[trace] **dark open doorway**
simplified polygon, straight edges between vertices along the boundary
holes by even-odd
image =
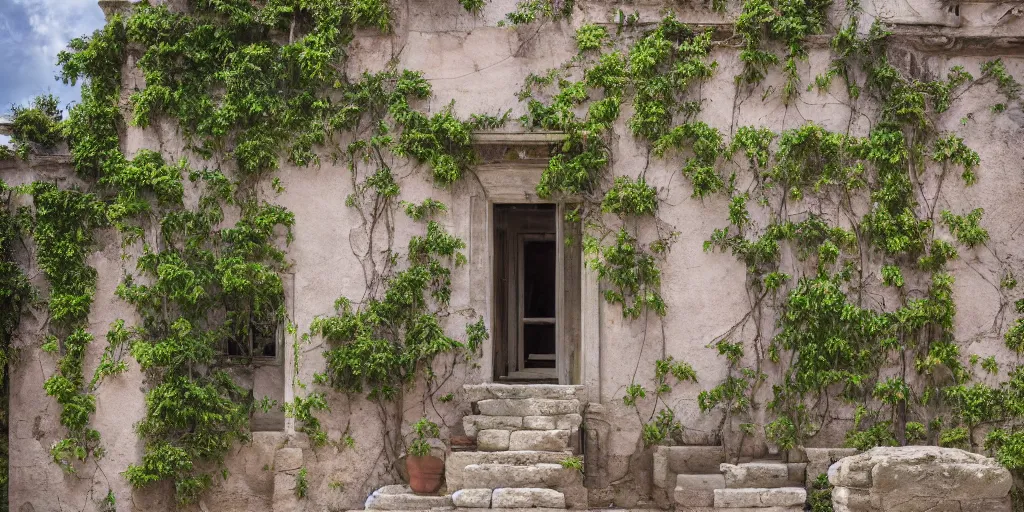
[[[495,274],[495,380],[509,382],[558,382],[557,363],[559,332],[559,254],[556,204],[503,204],[494,206]]]

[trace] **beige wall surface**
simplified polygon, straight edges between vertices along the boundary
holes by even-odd
[[[655,360],[669,356],[692,363],[701,382],[678,385],[666,400],[693,436],[711,438],[721,419],[720,413],[700,414],[696,394],[723,380],[726,364],[708,344],[745,318],[751,307],[744,265],[728,254],[704,252],[702,245],[715,228],[726,227],[727,197],[695,198],[676,158],[655,159],[628,134],[628,104],[611,136],[611,174],[636,177],[642,170],[661,198],[659,217],[680,234],[662,266],[667,316],[625,321],[618,307],[602,303],[588,313],[599,315],[599,336],[583,340],[585,357],[596,355],[587,378],[590,402],[603,404],[601,420],[610,426],[602,443],[601,465],[607,472],[605,489],[591,489],[591,505],[633,506],[650,491],[650,453],[643,450],[637,414],[620,399],[634,381],[652,388]],[[585,22],[607,22],[613,9],[626,7],[652,22],[663,9],[674,10],[683,22],[726,23],[740,8],[730,3],[729,15],[715,14],[696,4],[643,0],[623,6],[610,2],[581,1],[571,19],[511,28],[497,26],[514,1],[492,0],[474,17],[453,0],[396,1],[397,22],[393,34],[362,33],[351,45],[349,73],[380,70],[389,62],[423,72],[434,88],[434,96],[419,108],[434,113],[454,100],[457,114],[512,112],[514,119],[525,111],[515,96],[525,77],[563,64],[575,54],[573,34]],[[61,437],[58,405],[43,393],[43,381],[55,372],[55,358],[40,350],[45,313],[27,315],[14,342],[21,353],[11,373],[10,502],[14,511],[101,510],[100,500],[112,489],[120,510],[155,511],[175,509],[170,487],[133,491],[119,473],[141,458],[143,447],[132,426],[144,416],[145,378],[133,360],[128,373],[103,381],[91,425],[100,431],[106,455],[68,475],[50,461],[49,446]],[[1019,108],[996,116],[988,107],[1001,101],[993,83],[972,86],[941,119],[938,129],[957,133],[982,156],[976,186],[946,185],[937,201],[940,207],[961,213],[981,206],[992,240],[984,247],[960,250],[961,258],[951,264],[958,308],[955,333],[966,354],[1009,358],[1001,339],[1012,316],[997,283],[1008,269],[1024,276],[1024,115]],[[220,482],[192,509],[214,511],[271,510],[274,492],[289,491],[274,476],[291,468],[275,467],[275,453],[284,446],[301,448],[310,488],[305,511],[359,509],[370,491],[397,478],[382,454],[383,411],[371,401],[326,390],[331,410],[319,414],[332,441],[351,434],[355,447],[330,446],[313,450],[290,422],[283,433],[257,433],[252,444],[236,445],[226,462],[229,478]],[[275,197],[267,186],[266,196],[295,213],[294,240],[286,250],[294,280],[288,306],[299,333],[307,332],[315,316],[331,314],[338,296],[362,297],[367,286],[364,269],[356,255],[367,244],[357,213],[344,205],[353,183],[347,168],[325,162],[317,168],[283,167],[278,174],[286,190]],[[777,72],[753,91],[737,87],[733,78],[740,70],[737,44],[718,43],[711,55],[720,64],[713,78],[699,87],[703,120],[729,136],[741,125],[765,126],[777,132],[812,122],[833,130],[865,135],[873,119],[852,111],[841,84],[828,93],[804,92],[787,107],[775,93],[762,98],[765,88],[782,86]],[[451,209],[439,222],[467,242],[468,264],[453,271],[452,330],[481,315],[491,323],[489,234],[482,228],[489,199],[483,180],[471,175],[447,190],[433,187],[426,172],[397,160],[397,175],[403,176],[401,199],[415,202],[431,196]],[[460,392],[462,384],[490,381],[490,344],[479,362],[444,356],[435,364],[450,377],[431,400],[421,384],[406,390],[399,408],[405,424],[424,415],[442,424],[445,432],[461,432],[461,417],[470,411]],[[113,295],[123,273],[118,236],[112,230],[100,232],[96,251],[88,261],[100,273],[89,326],[99,341],[115,319],[136,320],[132,309]],[[939,76],[955,64],[979,77],[981,63],[1001,53],[1010,74],[1024,80],[1024,53],[1019,46],[993,52],[953,41],[898,53],[927,76]],[[284,399],[309,392],[314,373],[324,369],[323,342],[315,338],[294,352],[290,335],[285,341]],[[141,149],[156,149],[175,159],[185,154],[174,127],[167,124],[146,129],[131,128],[123,144],[128,156]],[[64,185],[74,184],[65,165],[42,166],[43,156],[28,163],[0,163],[3,179],[11,184],[61,177]],[[910,17],[909,25],[937,8],[924,0],[865,2],[868,15]],[[811,41],[809,59],[798,66],[805,85],[832,60],[825,39]],[[987,34],[1024,34],[1022,19],[988,28],[979,15],[948,30]],[[396,247],[400,248],[423,227],[396,214]],[[840,446],[847,423],[812,440],[820,446]],[[762,425],[769,417],[762,406],[772,390],[765,385],[751,420]],[[86,373],[94,370],[104,346],[95,342],[88,351]],[[836,205],[824,202],[791,209],[836,214]],[[45,281],[27,253],[28,274],[45,290]],[[754,323],[734,336],[734,341],[753,341]],[[963,17],[994,4],[965,4]],[[452,403],[438,403],[435,396],[455,392]],[[781,370],[771,363],[764,368],[772,380]],[[855,208],[862,215],[869,205],[863,196]],[[760,325],[770,333],[775,321],[768,317]],[[881,291],[872,307],[886,309]],[[926,171],[921,178],[926,183],[936,175]],[[129,73],[128,85],[142,79]]]

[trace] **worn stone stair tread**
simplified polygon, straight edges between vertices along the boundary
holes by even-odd
[[[543,508],[564,510],[566,506],[565,497],[563,493],[552,489],[527,487],[507,487],[494,489],[490,505],[495,508]]]
[[[529,465],[497,464],[472,464],[465,467],[463,471],[464,482],[472,487],[503,488],[553,488],[565,484],[573,475],[574,470],[564,468],[559,464],[542,463]]]
[[[368,510],[383,510],[387,511],[406,510],[424,510],[453,509],[454,505],[450,495],[421,495],[413,493],[408,485],[388,485],[374,491],[367,499],[364,506]]]
[[[518,384],[484,383],[482,384],[468,384],[463,386],[466,398],[469,402],[477,402],[482,400],[503,399],[527,399],[531,398],[561,400],[575,400],[585,401],[586,389],[581,385],[535,384]]]
[[[731,508],[720,508],[700,506],[691,507],[684,505],[678,505],[674,508],[674,512],[764,512],[804,512],[804,506],[780,507],[753,507]],[[460,512],[466,509],[459,509]],[[629,512],[633,512],[632,508]]]
[[[456,511],[459,512],[566,512],[567,509],[561,508],[461,508],[448,507],[444,508],[428,509],[433,511],[440,512]],[[407,510],[392,510],[387,512],[422,512],[422,509],[409,509]],[[623,509],[622,512],[641,512],[637,509]],[[362,512],[363,509],[346,510],[346,512]],[[643,512],[665,512],[660,510],[645,510]],[[601,509],[602,512],[611,512],[613,509]],[[757,512],[765,512],[762,508]]]
[[[714,509],[765,509],[775,507],[783,510],[793,507],[800,507],[801,511],[807,497],[806,489],[802,487],[784,487],[780,488],[744,488],[714,489]]]
[[[804,486],[805,481],[806,463],[786,463],[774,461],[756,461],[737,464],[724,463],[720,465],[720,471],[725,477],[725,487],[732,489],[757,488],[779,488]]]

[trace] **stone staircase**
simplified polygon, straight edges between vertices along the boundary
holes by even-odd
[[[786,460],[749,460],[736,464],[725,463],[726,455],[722,446],[675,446],[658,448],[654,455],[654,483],[666,505],[673,505],[679,512],[795,512],[804,510],[808,487],[818,474],[824,473],[832,462],[856,452],[855,450],[833,449],[802,449],[786,453]]]
[[[387,486],[375,492],[366,502],[365,509],[394,511],[454,508],[465,509],[587,509],[587,495],[581,471],[561,464],[573,457],[579,457],[580,427],[586,398],[583,386],[504,384],[464,385],[465,398],[472,404],[473,413],[462,418],[465,434],[476,441],[475,451],[452,451],[447,454],[445,464],[446,496],[418,496],[410,492],[407,486]]]

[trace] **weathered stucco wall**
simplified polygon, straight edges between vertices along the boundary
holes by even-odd
[[[663,265],[662,293],[668,305],[668,316],[625,321],[616,305],[599,304],[600,338],[583,340],[585,350],[599,350],[599,374],[586,377],[600,386],[588,390],[598,420],[607,426],[600,457],[588,453],[588,466],[604,472],[601,487],[591,489],[591,506],[634,506],[650,493],[650,451],[643,450],[637,414],[621,400],[627,386],[635,381],[652,388],[655,361],[669,356],[692,363],[701,381],[678,385],[667,400],[695,443],[713,441],[720,414],[701,415],[695,396],[725,378],[725,362],[708,343],[745,319],[751,309],[744,265],[728,254],[705,252],[701,246],[715,228],[726,227],[727,198],[693,199],[691,184],[681,177],[679,159],[655,159],[627,133],[627,105],[612,138],[612,175],[637,176],[643,170],[662,200],[659,217],[680,234]],[[515,6],[511,0],[493,0],[475,17],[452,0],[401,1],[393,35],[364,33],[351,45],[350,73],[380,70],[393,61],[400,68],[423,70],[435,93],[421,108],[434,112],[454,101],[457,114],[524,112],[515,95],[527,75],[559,66],[575,54],[573,33],[584,22],[605,23],[618,4],[582,1],[572,19],[513,28],[497,27],[498,21]],[[39,350],[45,318],[38,313],[25,319],[15,340],[21,354],[11,373],[11,509],[16,511],[97,510],[109,488],[117,498],[117,510],[157,511],[174,509],[169,487],[133,491],[119,473],[141,457],[143,447],[132,426],[143,417],[146,382],[134,361],[128,373],[104,381],[97,392],[97,410],[91,423],[101,433],[106,455],[69,476],[50,461],[49,448],[60,435],[57,405],[43,393],[43,381],[54,372],[55,358]],[[1024,276],[1024,201],[1024,115],[1019,108],[996,116],[988,107],[1000,101],[992,83],[971,87],[941,119],[939,130],[956,132],[981,155],[978,184],[966,189],[958,184],[944,188],[938,206],[957,212],[983,207],[991,242],[975,250],[961,249],[961,258],[951,264],[958,308],[955,330],[966,354],[1008,356],[1001,341],[1011,314],[997,283],[1008,269]],[[305,510],[359,509],[370,491],[396,478],[382,455],[382,412],[373,402],[328,391],[330,412],[320,414],[331,441],[350,434],[355,447],[330,446],[313,450],[289,419],[284,433],[256,433],[253,444],[237,446],[226,462],[230,474],[195,509],[214,511],[270,510],[276,493],[275,473],[296,468],[274,467],[275,453],[284,446],[301,448],[310,488]],[[287,290],[289,314],[301,334],[317,315],[329,315],[338,296],[362,297],[366,289],[364,270],[354,252],[366,246],[357,213],[344,205],[353,185],[348,169],[325,160],[318,168],[283,167],[278,174],[286,190],[276,196],[268,185],[263,193],[295,214],[294,240],[287,249],[294,284]],[[750,91],[736,85],[733,77],[740,72],[737,45],[725,40],[711,54],[719,65],[714,77],[700,87],[701,119],[728,135],[741,125],[765,126],[777,132],[811,121],[831,130],[866,135],[873,118],[852,111],[841,85],[828,93],[804,92],[788,107],[773,93],[762,99],[763,91],[782,87],[777,73]],[[490,325],[488,234],[478,228],[489,197],[473,176],[447,190],[435,188],[422,171],[396,160],[396,175],[404,176],[401,200],[416,201],[431,197],[447,204],[451,211],[439,220],[453,233],[467,241],[468,264],[453,273],[452,326],[482,315]],[[426,415],[456,434],[468,406],[460,395],[462,384],[490,380],[490,342],[480,360],[468,363],[450,355],[439,364],[439,373],[451,375],[435,394],[456,393],[447,405],[428,399],[422,386],[406,390],[400,408],[404,423]],[[133,310],[114,296],[124,264],[115,232],[103,231],[90,262],[100,274],[89,326],[99,341],[115,319],[134,319]],[[981,63],[992,56],[952,45],[951,50],[897,52],[901,66],[932,78],[959,64],[978,77]],[[293,352],[291,334],[285,339],[284,400],[305,392],[324,365],[322,344],[317,338]],[[128,156],[143,148],[160,150],[172,159],[188,156],[196,167],[211,164],[186,154],[172,124],[143,129],[131,128],[124,143]],[[41,156],[27,163],[0,163],[5,182],[15,184],[73,174],[67,166],[40,167]],[[638,2],[624,7],[641,10],[644,21],[655,21],[661,8],[673,9],[684,22],[715,22],[724,19],[703,7],[664,2]],[[811,44],[809,59],[798,66],[804,85],[828,66],[831,57],[824,39]],[[813,439],[820,446],[839,446],[852,415],[841,409],[837,426]],[[1002,57],[1011,75],[1024,78],[1024,57],[1019,46]],[[395,233],[398,248],[422,227],[398,215]],[[751,421],[763,425],[770,386],[763,387]],[[838,215],[835,205],[823,203],[790,208],[794,216],[805,210]],[[104,348],[95,342],[88,352],[86,374],[94,369]],[[25,264],[36,285],[47,287],[27,249]],[[752,343],[756,324],[751,323],[733,339]],[[926,190],[935,190],[934,173],[921,174]],[[853,206],[862,215],[869,205],[863,196]],[[759,326],[770,334],[774,320],[766,317]],[[884,309],[885,291],[876,291],[877,307]],[[777,378],[780,368],[769,364],[763,370]],[[142,78],[128,75],[129,89]],[[884,7],[865,2],[869,13]],[[865,267],[878,268],[869,255]],[[1024,29],[1019,19],[1009,26]]]

